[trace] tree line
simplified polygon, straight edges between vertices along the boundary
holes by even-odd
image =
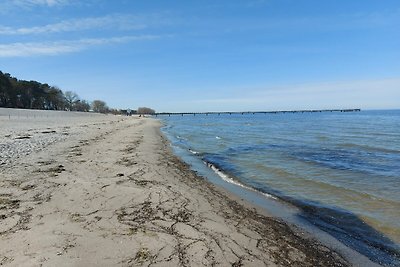
[[[139,107],[137,111],[137,114],[144,115],[153,115],[155,114],[155,110],[147,107]]]
[[[20,80],[12,76],[8,73],[4,73],[0,71],[0,107],[13,108],[51,110],[59,110],[89,112],[92,108],[93,112],[108,113],[109,109],[105,102],[100,100],[96,100],[90,103],[86,100],[80,98],[76,93],[69,91],[64,92],[57,87],[35,81]]]
[[[138,113],[132,109],[132,111],[112,109],[107,106],[106,102],[99,100],[95,100],[90,103],[86,100],[80,98],[75,92],[69,91],[64,92],[56,86],[51,86],[45,83],[41,83],[36,81],[30,81],[20,80],[12,76],[8,73],[4,73],[0,71],[0,107],[11,108],[31,109],[54,110],[76,111],[87,112],[91,110],[100,113],[125,114],[133,114]],[[144,112],[149,113],[154,112],[154,110],[145,108]]]

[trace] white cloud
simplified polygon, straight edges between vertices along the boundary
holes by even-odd
[[[52,8],[61,7],[69,5],[81,4],[84,2],[85,4],[87,0],[79,2],[79,0],[0,0],[0,14],[3,15],[21,11],[21,10],[30,11],[34,9],[35,7]]]
[[[44,25],[42,26],[15,28],[0,25],[0,34],[9,35],[25,35],[32,34],[55,33],[64,32],[79,31],[97,29],[114,29],[123,30],[142,29],[148,27],[143,17],[128,15],[108,15],[108,16],[88,18],[84,18],[67,20],[62,21],[58,23]],[[147,23],[151,23],[151,20]]]
[[[5,44],[0,44],[0,57],[24,57],[46,55],[56,55],[74,52],[78,52],[89,48],[93,46],[105,45],[110,44],[125,43],[134,41],[149,40],[153,40],[161,37],[160,36],[152,35],[143,35],[139,36],[128,36],[108,38],[100,38],[84,39],[73,41],[68,41],[46,42],[48,43],[40,42],[19,43]]]
[[[53,6],[69,4],[68,3],[71,1],[67,0],[12,0],[11,3],[12,4],[19,6],[28,7],[38,5],[43,5],[51,7]]]

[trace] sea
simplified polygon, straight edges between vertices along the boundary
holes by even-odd
[[[317,112],[250,114],[210,114],[159,116],[164,124],[162,130],[169,140],[175,151],[187,151],[178,155],[188,162],[202,162],[226,181],[259,192],[264,198],[273,198],[294,206],[300,211],[297,216],[301,217],[349,247],[368,257],[371,261],[387,266],[400,266],[400,110],[364,110],[357,112]],[[195,170],[197,164],[191,164]]]

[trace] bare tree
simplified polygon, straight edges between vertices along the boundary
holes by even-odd
[[[151,115],[155,114],[155,110],[152,109],[147,107],[139,107],[137,111],[138,114],[140,115],[144,115],[146,114]]]
[[[107,105],[104,101],[100,100],[94,100],[92,103],[92,108],[94,112],[102,113],[106,113],[110,110],[109,109]]]
[[[66,108],[70,111],[76,110],[75,109],[75,105],[79,100],[79,96],[74,92],[70,91],[66,91],[64,94],[65,99],[66,103]]]
[[[89,105],[88,101],[84,100],[79,100],[75,102],[74,106],[74,110],[84,112],[88,112],[90,109],[90,103]]]

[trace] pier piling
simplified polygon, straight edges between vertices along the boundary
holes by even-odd
[[[362,110],[360,109],[329,109],[325,110],[301,110],[279,111],[245,111],[247,112],[242,111],[238,111],[216,112],[166,112],[156,113],[153,115],[158,116],[165,116],[178,115],[182,116],[187,115],[194,115],[192,116],[201,115],[222,115],[220,114],[230,115],[239,114],[244,115],[269,114],[274,114],[295,113],[308,113],[335,112],[358,112]]]

